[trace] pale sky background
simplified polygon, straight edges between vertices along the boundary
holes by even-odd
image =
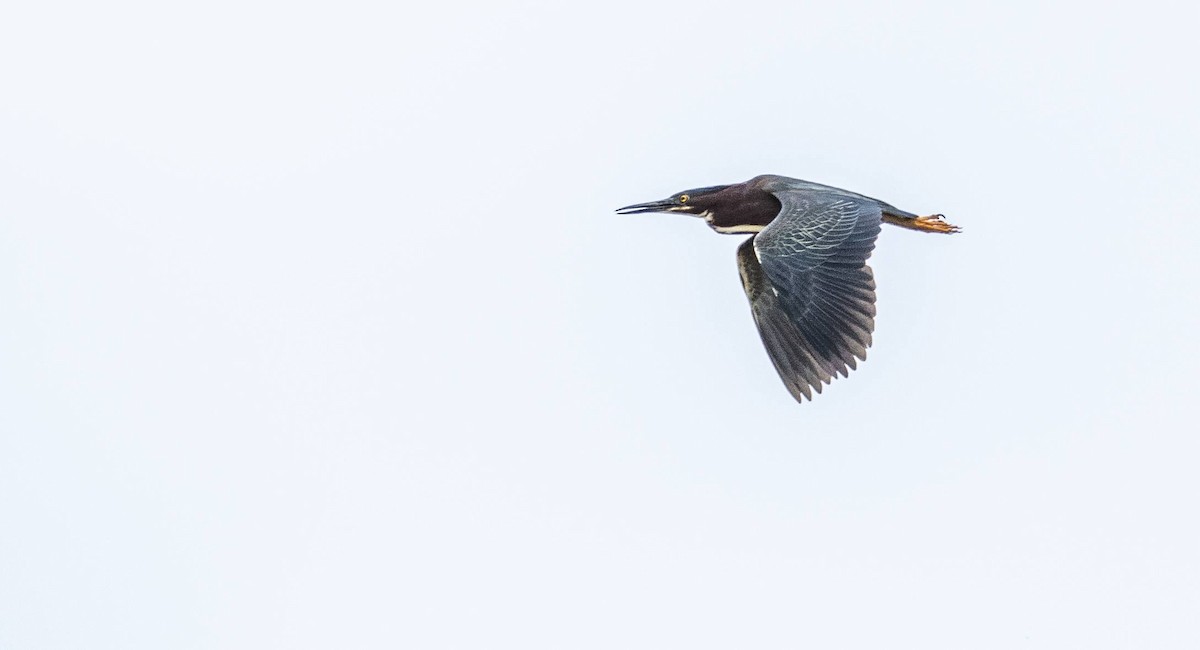
[[[779,3],[590,3],[8,3],[0,20],[0,649],[589,648],[1200,648],[1200,427],[1196,424],[1200,142],[1196,3]],[[694,187],[742,181],[765,172],[839,185],[920,213],[944,212],[965,234],[942,238],[886,227],[872,262],[879,286],[877,333],[869,360],[811,404],[794,404],[762,351],[733,263],[740,237],[720,236],[683,215],[614,216],[612,209]]]

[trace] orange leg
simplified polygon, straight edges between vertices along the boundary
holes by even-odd
[[[960,232],[960,228],[945,221],[943,215],[937,214],[928,216],[904,217],[885,213],[883,221],[906,228],[926,232],[949,234]]]
[[[914,225],[920,230],[927,232],[945,233],[947,234],[960,232],[960,228],[945,221],[943,215],[938,214],[934,215],[917,217],[914,221]]]

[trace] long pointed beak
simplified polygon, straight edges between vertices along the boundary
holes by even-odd
[[[670,199],[663,200],[631,205],[615,210],[619,214],[634,214],[652,212],[664,212],[677,205]]]

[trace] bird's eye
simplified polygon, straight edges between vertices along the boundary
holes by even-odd
[[[679,197],[679,202],[682,203],[686,203],[690,197],[686,194],[684,194]]]

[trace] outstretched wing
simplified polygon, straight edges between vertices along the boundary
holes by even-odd
[[[874,247],[882,217],[879,206],[868,198],[768,183],[765,189],[781,200],[781,212],[771,224],[739,248],[738,259],[743,282],[761,336],[771,358],[785,384],[796,399],[807,398],[839,374],[845,376],[856,367],[856,359],[865,359],[874,327],[875,299],[873,274],[866,262]]]
[[[741,244],[738,249],[738,265],[743,285],[751,306],[752,313],[763,343],[779,375],[791,394],[800,402],[804,398],[812,399],[812,391],[821,392],[822,384],[830,382],[833,376],[816,360],[804,335],[783,308],[778,295],[766,277],[755,253],[753,236]]]

